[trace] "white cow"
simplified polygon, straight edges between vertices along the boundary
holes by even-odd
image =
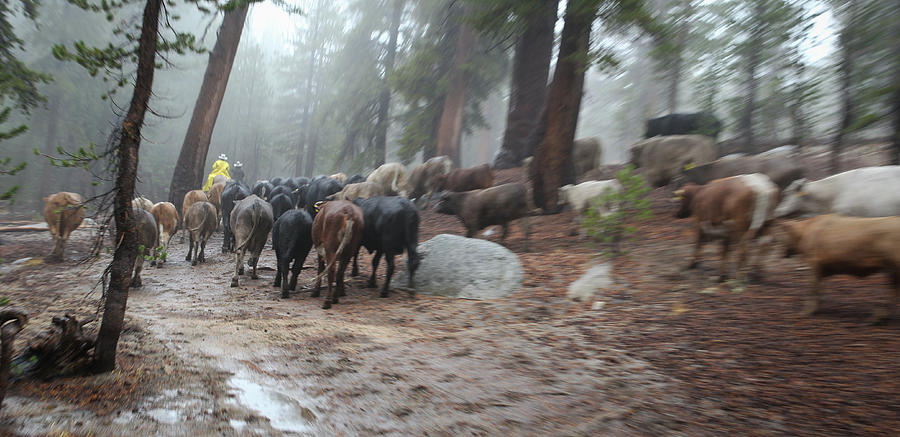
[[[900,215],[900,176],[900,166],[881,166],[879,167],[865,167],[840,173],[817,181],[797,180],[790,184],[783,192],[783,199],[775,212],[776,217],[808,217],[822,214],[835,213],[851,216],[864,217],[880,217]]]
[[[567,204],[571,205],[574,211],[580,216],[584,210],[591,206],[591,201],[600,197],[609,191],[614,192],[620,191],[622,188],[618,180],[591,181],[587,181],[576,185],[566,185],[558,189],[558,202],[561,206]]]

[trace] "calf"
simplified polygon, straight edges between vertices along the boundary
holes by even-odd
[[[368,182],[374,182],[382,187],[382,192],[386,195],[398,195],[406,197],[407,188],[408,182],[406,168],[402,164],[394,162],[383,164],[370,174],[366,180]]]
[[[139,252],[134,264],[134,273],[130,285],[133,288],[138,288],[142,286],[142,280],[140,276],[143,266],[145,260],[144,255],[150,255],[152,250],[156,247],[158,240],[158,232],[157,225],[153,216],[149,211],[141,208],[132,208],[137,243]],[[140,250],[142,246],[144,250]]]
[[[54,242],[54,247],[51,252],[46,258],[47,262],[63,261],[65,245],[70,235],[83,221],[85,214],[82,197],[78,193],[60,192],[44,198],[45,205],[43,213]]]
[[[696,184],[705,184],[712,180],[743,174],[760,173],[765,174],[782,190],[788,187],[790,183],[804,177],[804,169],[794,162],[789,157],[752,155],[745,156],[724,157],[711,162],[695,165],[688,165],[682,171],[682,175],[685,180]]]
[[[329,201],[320,204],[320,209],[314,220],[312,230],[312,240],[317,250],[318,273],[312,297],[320,296],[321,281],[322,277],[327,274],[327,293],[323,306],[324,310],[330,308],[333,303],[338,304],[340,296],[344,295],[344,273],[350,260],[358,250],[364,227],[364,219],[362,210],[356,205],[348,201]],[[333,288],[332,283],[336,284],[337,294]],[[335,266],[336,261],[339,265]]]
[[[577,185],[566,185],[558,189],[558,201],[560,206],[568,204],[580,216],[584,210],[590,207],[592,201],[599,198],[608,193],[621,191],[622,187],[618,180],[593,181],[587,181]]]
[[[275,186],[269,196],[269,200],[280,194],[284,194],[290,196],[290,193],[296,188],[292,188],[286,185],[279,185]]]
[[[152,210],[153,202],[146,198],[142,196],[134,198],[132,202],[132,207],[140,208],[148,211]]]
[[[210,236],[215,232],[217,225],[217,215],[216,210],[211,202],[197,202],[191,206],[189,210],[184,214],[186,231],[189,233],[189,250],[184,261],[190,261],[194,267],[199,262],[205,262],[205,246]]]
[[[166,257],[168,246],[172,237],[177,230],[178,220],[178,214],[174,204],[167,202],[160,202],[153,205],[150,211],[156,221],[158,228],[159,243],[156,248],[154,259],[151,263],[151,267],[155,264],[158,268],[162,267]]]
[[[456,215],[467,229],[467,237],[471,238],[480,230],[491,225],[503,225],[502,241],[508,234],[509,221],[522,219],[520,223],[527,243],[529,235],[529,224],[528,219],[530,212],[527,201],[527,190],[524,184],[512,183],[480,190],[444,193],[434,208],[436,212],[452,215]]]
[[[268,239],[269,233],[273,224],[273,214],[271,205],[253,194],[237,203],[231,213],[230,221],[235,239],[235,270],[231,285],[233,287],[239,287],[239,275],[243,274],[243,259],[247,251],[250,250],[249,264],[252,268],[251,279],[258,279],[257,266],[259,256]]]
[[[288,195],[280,194],[270,199],[269,203],[272,207],[273,213],[273,220],[277,221],[280,216],[286,212],[293,209],[294,207],[292,199]],[[274,240],[273,245],[274,247]]]
[[[798,217],[831,213],[862,217],[880,217],[900,215],[900,190],[889,188],[900,186],[900,166],[883,166],[879,167],[865,167],[841,173],[816,181],[809,181],[802,179],[793,182],[784,192],[782,202],[775,211],[776,217]]]
[[[343,185],[347,180],[347,175],[341,172],[330,175],[329,177],[333,179]]]
[[[420,220],[417,208],[410,200],[400,197],[383,197],[379,196],[366,199],[358,199],[354,203],[362,208],[364,220],[364,228],[361,243],[370,253],[375,252],[372,262],[372,270],[368,283],[368,287],[372,288],[376,287],[375,275],[380,259],[384,255],[387,266],[385,281],[380,294],[382,298],[388,297],[390,282],[395,269],[394,256],[402,254],[405,249],[407,253],[407,269],[409,273],[408,285],[410,296],[414,295],[413,284],[413,276],[419,264],[419,258],[416,251],[418,240],[418,229]],[[357,259],[354,258],[354,267]]]
[[[184,221],[186,210],[187,212],[192,204],[199,202],[205,202],[209,200],[205,191],[199,190],[192,190],[185,194],[182,207],[182,231],[179,242],[184,242],[184,236],[186,232],[184,225]]]
[[[234,250],[234,236],[231,228],[230,217],[236,203],[252,194],[248,186],[242,182],[233,182],[226,185],[222,195],[222,211],[223,235],[222,254]]]
[[[778,201],[779,189],[766,175],[755,173],[715,180],[705,185],[687,184],[683,189],[676,191],[677,199],[682,204],[675,217],[682,218],[693,217],[697,233],[695,248],[689,269],[697,266],[703,243],[710,240],[722,240],[722,248],[719,281],[724,281],[727,276],[729,245],[736,242],[739,247],[739,257],[737,269],[737,278],[742,280],[742,270],[746,263],[749,242],[756,239],[767,230],[771,220],[773,211]],[[757,257],[757,265],[761,260],[769,242],[764,242],[760,245]],[[761,275],[761,266],[756,266],[755,272]]]
[[[801,221],[784,223],[785,235],[786,257],[800,253],[813,272],[813,282],[810,295],[805,307],[804,315],[813,315],[819,308],[823,278],[833,275],[846,274],[862,277],[875,273],[884,272],[888,274],[892,282],[892,289],[887,308],[876,310],[868,321],[878,323],[894,316],[900,287],[900,217],[868,218],[850,217],[838,215],[824,215]]]
[[[310,183],[309,187],[306,192],[305,204],[307,212],[314,218],[317,213],[315,206],[319,201],[323,201],[330,195],[341,191],[342,187],[340,183],[329,177],[323,177],[315,177]]]
[[[436,188],[442,191],[448,191],[459,192],[489,188],[493,185],[493,172],[488,164],[483,164],[475,167],[464,169],[455,169],[444,175],[436,176]]]
[[[422,164],[414,168],[409,174],[408,183],[409,190],[408,197],[415,200],[416,204],[421,204],[421,199],[425,198],[425,203],[424,207],[427,208],[432,194],[439,191],[438,184],[439,177],[447,174],[452,170],[453,162],[448,156],[439,156],[431,158]]]
[[[296,290],[297,277],[312,246],[312,218],[305,210],[288,210],[275,221],[272,232],[272,236],[277,262],[277,268],[274,283],[274,287],[281,287],[283,299],[289,297],[289,290]],[[288,276],[290,272],[290,281]]]
[[[709,136],[715,139],[721,130],[721,122],[711,113],[701,112],[699,113],[675,113],[648,120],[645,134],[645,138],[650,138],[656,136],[680,135],[689,134],[699,134]]]
[[[376,196],[382,196],[383,192],[381,186],[375,183],[369,182],[361,182],[363,183],[358,183],[346,185],[340,192],[327,196],[325,200],[353,200],[359,198],[368,198]]]

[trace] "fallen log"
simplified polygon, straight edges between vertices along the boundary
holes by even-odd
[[[27,323],[27,315],[22,311],[15,309],[7,309],[0,312],[0,408],[5,397],[9,383],[9,378],[11,367],[13,346],[16,335],[22,330]]]
[[[41,379],[51,379],[57,377],[87,373],[92,359],[92,352],[96,339],[84,333],[83,326],[88,323],[93,322],[96,318],[90,318],[80,322],[73,316],[67,313],[63,316],[53,317],[50,327],[30,341],[27,348],[14,360],[14,364],[17,368],[17,377],[35,377]]]

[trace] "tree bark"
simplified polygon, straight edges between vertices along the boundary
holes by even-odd
[[[534,143],[527,141],[540,120],[541,112],[546,102],[548,77],[554,39],[554,26],[557,16],[558,0],[547,0],[542,3],[541,7],[530,20],[526,28],[516,39],[510,86],[510,93],[506,127],[501,148],[494,161],[494,168],[503,169],[520,166],[523,159],[534,154]]]
[[[7,309],[0,312],[0,408],[5,397],[9,383],[9,375],[11,368],[13,350],[15,337],[24,327],[27,323],[28,319],[25,313],[16,309]]]
[[[746,63],[746,80],[745,84],[746,88],[745,105],[740,120],[741,135],[745,144],[746,150],[750,152],[757,153],[754,135],[753,120],[753,116],[756,109],[756,96],[758,87],[757,72],[760,63],[763,37],[764,25],[761,21],[765,11],[765,3],[761,0],[755,0],[754,13],[755,17],[750,39],[746,47],[748,51]]]
[[[677,113],[679,89],[682,79],[684,53],[687,43],[687,38],[689,31],[690,21],[693,17],[693,9],[692,0],[681,0],[682,6],[681,17],[681,22],[675,35],[676,55],[669,73],[669,84],[667,94],[667,105],[668,113]]]
[[[312,177],[313,175],[315,163],[315,157],[317,150],[317,142],[312,124],[312,118],[314,114],[313,99],[314,101],[313,93],[314,77],[316,74],[316,65],[318,53],[319,14],[322,10],[323,4],[321,0],[317,3],[316,10],[316,15],[313,19],[313,25],[310,32],[309,39],[313,44],[308,66],[307,75],[305,104],[303,114],[303,131],[306,156],[305,161],[305,175]],[[298,148],[297,167],[299,173],[300,165],[304,163],[302,157],[303,151],[303,146]]]
[[[461,21],[457,43],[451,63],[448,82],[449,83],[438,128],[437,145],[437,154],[449,156],[455,164],[460,162],[460,144],[464,112],[466,101],[466,92],[469,75],[466,65],[474,49],[477,39],[477,35],[472,27],[466,20],[466,12],[459,15]]]
[[[852,89],[853,85],[853,73],[856,61],[855,56],[856,50],[854,28],[857,24],[857,5],[856,0],[849,0],[847,4],[847,14],[846,21],[839,36],[841,59],[839,67],[840,73],[840,86],[841,106],[840,123],[832,145],[831,158],[831,173],[838,173],[840,168],[840,153],[844,146],[846,135],[856,115]]]
[[[44,151],[49,155],[56,155],[57,138],[58,134],[59,108],[61,104],[61,99],[58,91],[53,96],[48,103],[49,108],[47,130],[47,134],[44,146]],[[42,160],[41,166],[40,185],[40,190],[37,194],[39,202],[42,202],[42,198],[51,194],[54,187],[51,186],[51,166],[47,160]]]
[[[173,175],[170,187],[169,199],[181,213],[180,209],[184,195],[191,190],[202,187],[205,170],[204,168],[212,134],[225,92],[249,7],[248,2],[226,12],[219,30],[216,43],[210,55],[204,78]]]
[[[531,176],[533,183],[533,196],[535,205],[543,209],[546,213],[558,211],[557,199],[559,186],[574,182],[574,173],[572,163],[572,149],[582,97],[582,93],[587,63],[591,25],[597,13],[598,7],[596,2],[590,1],[573,4],[571,1],[567,7],[557,62],[545,109],[542,116],[542,125],[537,128],[543,132],[531,166]]]
[[[389,113],[391,94],[389,79],[394,69],[397,47],[397,42],[399,31],[399,27],[405,3],[405,0],[394,0],[390,26],[390,35],[384,62],[384,75],[381,92],[379,96],[375,142],[375,150],[376,158],[375,169],[386,162],[386,139],[389,122]]]
[[[893,116],[892,121],[892,143],[891,154],[889,162],[893,165],[900,165],[900,44],[896,43],[896,37],[892,52],[893,66],[893,90],[892,97],[893,103],[891,104]],[[894,30],[893,34],[895,37],[900,34],[900,23],[895,17],[893,26]]]
[[[117,344],[122,329],[134,262],[137,255],[137,244],[135,227],[132,215],[131,201],[133,197],[137,170],[142,126],[151,94],[155,65],[159,17],[162,0],[147,0],[144,10],[138,48],[138,61],[134,92],[126,116],[123,120],[119,134],[117,152],[118,166],[115,179],[114,210],[117,245],[110,268],[110,282],[105,297],[104,312],[95,347],[93,371],[99,373],[114,370]]]

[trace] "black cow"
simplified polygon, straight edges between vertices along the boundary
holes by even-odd
[[[275,186],[269,195],[269,201],[280,194],[284,194],[290,196],[290,194],[294,189],[284,185]]]
[[[345,183],[344,182],[344,186],[354,183],[358,183],[365,182],[366,178],[358,174],[354,174],[353,176],[349,177]]]
[[[222,218],[224,234],[223,238],[222,253],[230,252],[234,250],[234,236],[231,228],[230,219],[230,215],[236,203],[252,194],[247,185],[240,181],[234,180],[226,184],[222,194]]]
[[[290,210],[294,208],[293,202],[290,196],[282,193],[274,196],[269,200],[269,204],[272,206],[273,212],[273,217],[276,221],[281,215]]]
[[[271,179],[270,178],[269,183],[274,187],[276,187],[282,184],[284,179],[285,178],[277,177],[276,177]]]
[[[272,236],[277,260],[277,269],[274,282],[275,287],[281,287],[282,293],[282,298],[289,298],[289,290],[296,290],[297,277],[312,246],[311,228],[313,220],[305,210],[288,210],[274,224]],[[289,281],[288,274],[290,270],[291,275]]]
[[[317,176],[312,180],[306,193],[305,206],[308,213],[314,218],[316,215],[315,204],[319,201],[325,200],[327,196],[338,192],[342,190],[342,184],[327,176]]]
[[[268,200],[270,197],[274,187],[270,182],[266,181],[257,181],[250,192],[258,197],[264,200]]]
[[[231,174],[231,179],[242,182],[245,176],[245,174],[242,166],[236,166],[234,167],[233,167],[230,174]]]
[[[298,188],[309,184],[310,182],[309,178],[305,177],[294,177],[292,178],[291,179],[292,183],[298,187]]]
[[[677,113],[647,120],[647,129],[645,134],[645,138],[650,138],[656,136],[694,134],[699,134],[709,136],[715,139],[718,135],[722,127],[721,123],[713,114],[704,112],[698,113]]]
[[[384,255],[387,263],[386,278],[380,294],[382,298],[387,297],[392,276],[394,272],[394,256],[402,254],[405,249],[407,253],[407,269],[409,273],[408,284],[410,295],[414,295],[413,284],[413,276],[419,264],[419,258],[417,253],[419,218],[418,210],[412,202],[405,198],[394,196],[377,196],[366,199],[357,199],[353,202],[362,208],[364,216],[364,229],[361,244],[370,252],[375,252],[372,263],[372,271],[367,285],[372,288],[376,287],[375,275],[380,258]],[[356,259],[354,259],[354,270],[356,270]]]
[[[303,185],[296,189],[291,192],[291,197],[295,208],[304,209],[306,208],[306,194],[310,185],[306,184],[308,185]]]

